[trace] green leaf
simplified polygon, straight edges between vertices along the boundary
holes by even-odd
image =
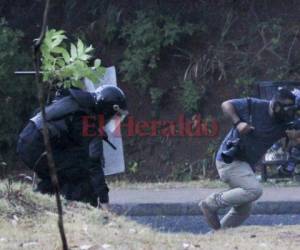
[[[75,60],[77,56],[77,51],[76,47],[72,42],[71,45],[71,60]]]
[[[94,72],[96,73],[98,78],[102,77],[105,73],[106,72],[106,68],[102,67],[98,67]]]
[[[94,67],[97,68],[101,65],[101,60],[100,59],[96,59],[94,62]]]
[[[66,63],[69,63],[70,61],[70,56],[67,50],[63,49],[62,51],[62,55]]]
[[[52,49],[56,47],[61,44],[64,39],[66,39],[66,36],[62,35],[57,35],[53,37],[53,42],[52,40],[50,48]]]
[[[84,45],[82,41],[79,39],[78,40],[77,45],[77,49],[78,57],[81,57],[79,56],[85,53],[84,49]]]
[[[92,81],[97,82],[100,76],[104,75],[104,68],[100,66],[101,64],[101,60],[97,58],[94,62],[94,66],[90,67],[88,63],[92,57],[91,52],[94,48],[92,46],[86,47],[83,42],[79,38],[76,45],[72,43],[70,45],[70,50],[68,51],[62,43],[66,38],[64,31],[51,30],[46,33],[44,42],[43,42],[41,50],[42,52],[42,62],[41,69],[45,72],[43,76],[44,81],[52,80],[57,79],[66,89],[72,86],[83,87],[81,80],[86,77]]]
[[[79,59],[83,61],[87,61],[92,58],[90,57],[92,56],[85,54],[78,56],[78,60]]]
[[[59,60],[58,58],[57,63],[60,67],[64,67],[66,65],[64,60],[60,59]]]
[[[79,88],[83,88],[84,86],[83,82],[78,80],[78,81],[71,82],[73,83],[71,84],[75,87]]]
[[[67,50],[61,47],[56,47],[52,49],[51,52],[54,53],[58,54],[62,54],[68,51],[65,51]]]
[[[91,45],[85,49],[85,53],[88,53],[93,51],[95,49],[91,46],[93,45]]]

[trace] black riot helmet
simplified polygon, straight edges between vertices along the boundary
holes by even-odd
[[[116,115],[120,116],[122,119],[128,114],[127,109],[126,97],[123,91],[119,88],[113,85],[104,85],[102,86],[96,90],[94,97],[95,97],[95,110],[97,114],[103,114],[104,116],[105,121],[107,122],[113,117]]]

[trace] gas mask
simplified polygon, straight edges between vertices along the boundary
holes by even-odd
[[[296,114],[297,108],[295,104],[285,104],[279,101],[275,101],[274,100],[272,109],[274,118],[279,122],[290,122],[294,120]]]
[[[128,115],[128,111],[120,108],[119,105],[115,104],[114,106],[113,104],[113,109],[114,109],[116,113],[109,119],[105,126],[105,129],[111,133],[114,133],[119,127],[121,123],[126,117]]]

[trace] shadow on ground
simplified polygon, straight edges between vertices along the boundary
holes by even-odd
[[[130,216],[129,218],[141,224],[149,226],[155,230],[163,232],[171,232],[175,233],[182,232],[198,234],[201,233],[201,234],[206,233],[210,230],[206,224],[204,220],[203,216]],[[300,224],[300,215],[294,215],[287,214],[283,215],[253,215],[243,224],[246,225],[295,225]]]

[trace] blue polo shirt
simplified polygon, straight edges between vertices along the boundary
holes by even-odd
[[[243,150],[237,156],[237,160],[247,161],[252,167],[259,161],[266,152],[274,143],[280,139],[285,136],[286,125],[275,120],[269,113],[269,107],[270,101],[255,98],[251,98],[251,107],[252,123],[250,123],[249,109],[248,105],[247,98],[241,99],[233,99],[230,101],[233,105],[236,112],[240,119],[252,125],[255,129],[255,130],[245,135],[241,135],[240,140]],[[223,161],[221,156],[221,152],[226,149],[226,145],[228,141],[233,139],[233,129],[231,129],[223,141],[218,151],[216,156],[216,160]]]

